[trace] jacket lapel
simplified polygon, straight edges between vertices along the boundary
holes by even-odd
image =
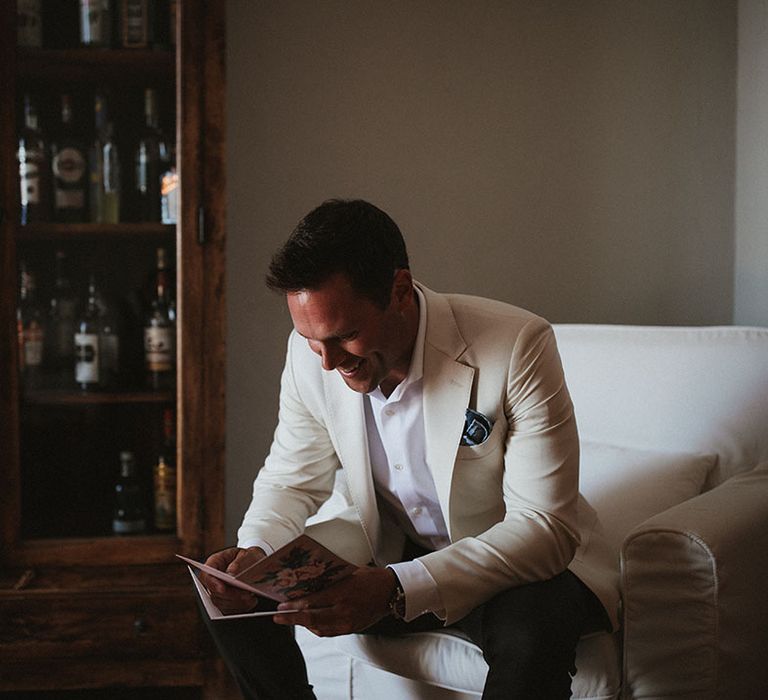
[[[339,459],[344,468],[344,473],[353,502],[357,507],[362,526],[372,552],[379,552],[380,527],[368,447],[363,395],[350,390],[336,372],[323,374],[323,379],[329,415],[328,428]]]
[[[453,313],[445,298],[420,285],[427,303],[427,333],[425,341],[423,395],[427,463],[432,475],[447,527],[451,530],[450,506],[451,484],[454,466],[465,420],[465,411],[470,404],[474,374],[474,369],[457,361],[467,346],[457,327]]]

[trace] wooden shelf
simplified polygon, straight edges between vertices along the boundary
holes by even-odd
[[[50,222],[42,222],[17,227],[16,236],[18,240],[58,239],[92,237],[98,238],[109,237],[158,237],[174,235],[176,227],[172,224],[150,223],[132,223],[128,222],[115,224],[81,223],[70,224]]]
[[[111,84],[120,83],[131,84],[152,77],[167,81],[173,80],[175,72],[175,53],[170,50],[88,49],[84,48],[59,50],[19,48],[17,56],[17,75],[23,80],[34,80],[44,82],[57,82],[61,80],[76,80],[80,82],[97,82],[108,78]]]
[[[24,393],[24,402],[31,405],[74,406],[103,405],[109,404],[168,403],[175,401],[175,395],[170,391],[159,391],[91,392],[83,392],[63,390],[35,390]]]

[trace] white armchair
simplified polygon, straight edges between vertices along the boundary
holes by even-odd
[[[728,327],[688,328],[581,325],[554,326],[582,438],[581,490],[597,511],[616,550],[616,564],[621,569],[622,627],[616,634],[599,634],[580,640],[572,697],[586,699],[621,698],[760,699],[768,697],[768,402],[768,329]],[[480,696],[487,668],[477,647],[462,637],[443,630],[397,638],[360,635],[321,639],[300,628],[296,634],[306,657],[311,681],[320,700],[357,698],[363,700],[463,700]]]

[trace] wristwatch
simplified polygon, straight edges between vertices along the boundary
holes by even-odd
[[[400,581],[393,569],[389,568],[394,576],[396,587],[388,602],[388,608],[389,612],[395,619],[404,620],[406,611],[406,598],[404,590]]]

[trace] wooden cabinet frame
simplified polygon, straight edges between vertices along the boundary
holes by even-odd
[[[224,545],[225,286],[224,281],[225,249],[225,50],[224,0],[180,0],[176,68],[176,122],[181,193],[180,219],[176,229],[177,295],[180,321],[177,352],[178,524],[176,536],[23,540],[21,532],[19,410],[15,316],[16,292],[15,245],[18,229],[18,172],[16,162],[15,78],[17,69],[15,45],[15,2],[2,3],[0,23],[0,188],[0,487],[0,617],[4,618],[0,646],[0,690],[45,690],[111,686],[204,686],[211,697],[223,696],[213,667],[220,668],[198,618],[187,571],[173,558],[176,551],[196,558]]]

